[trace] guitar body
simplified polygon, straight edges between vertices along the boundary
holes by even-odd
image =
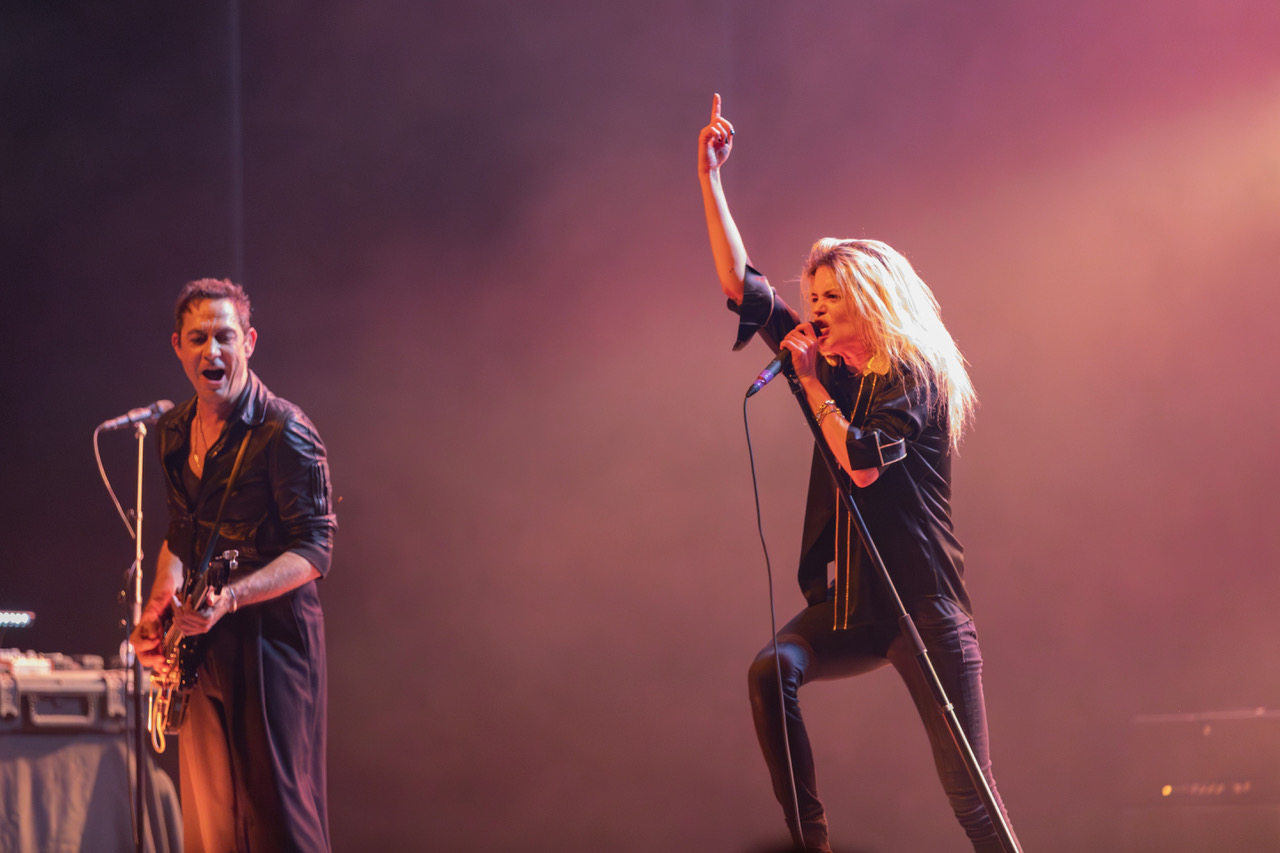
[[[157,753],[165,750],[165,735],[176,735],[185,717],[188,696],[197,683],[198,669],[203,657],[205,635],[186,637],[175,625],[170,625],[166,633],[164,644],[167,672],[162,674],[152,671],[151,684],[155,694],[151,702],[149,726]],[[210,594],[221,591],[230,573],[236,566],[237,550],[227,550],[219,557],[211,559],[206,570],[194,577],[184,590],[184,600],[191,601],[196,610],[204,606]]]
[[[184,637],[172,626],[170,632],[179,635],[172,649],[166,655],[166,662],[169,668],[164,675],[152,675],[152,685],[158,691],[153,707],[153,725],[158,723],[166,735],[175,735],[185,718],[186,699],[197,682],[197,672],[203,649],[202,637]]]

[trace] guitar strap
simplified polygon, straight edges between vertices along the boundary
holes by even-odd
[[[248,427],[240,443],[237,453],[212,530],[210,537],[201,561],[199,573],[191,578],[188,586],[207,570],[219,538],[221,522],[226,505],[240,471],[249,438],[252,433],[252,428]]]

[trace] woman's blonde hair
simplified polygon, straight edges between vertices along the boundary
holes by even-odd
[[[887,359],[891,371],[907,370],[921,381],[930,409],[947,423],[952,449],[956,448],[976,406],[976,396],[962,356],[941,318],[937,299],[903,256],[883,242],[872,240],[822,238],[813,245],[803,269],[802,282],[807,302],[818,269],[829,268],[845,298],[854,306],[863,326],[863,333],[874,360]]]

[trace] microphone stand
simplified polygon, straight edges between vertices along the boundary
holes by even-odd
[[[900,630],[913,645],[918,666],[928,682],[936,704],[944,716],[954,743],[966,765],[970,777],[995,827],[1005,853],[1023,853],[1002,811],[998,808],[993,794],[938,675],[932,664],[925,646],[909,613],[902,602],[892,578],[871,537],[851,492],[837,488],[837,492],[855,523],[861,543],[869,556],[885,588],[896,605]],[[786,368],[785,373],[792,391],[798,401],[834,483],[840,483],[840,468],[809,407],[805,393],[793,370]]]
[[[140,659],[135,651],[132,655],[134,727],[134,742],[133,747],[135,762],[134,837],[137,853],[144,853],[144,843],[146,832],[146,755],[143,719],[143,672]],[[138,421],[135,425],[138,447],[135,523],[134,533],[135,543],[135,554],[133,570],[133,592],[128,629],[130,634],[140,621],[142,610],[142,577],[143,555],[142,547],[144,442],[147,431],[144,421]]]

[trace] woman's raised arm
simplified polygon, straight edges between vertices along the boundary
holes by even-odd
[[[731,153],[734,133],[732,125],[721,116],[721,99],[719,94],[714,94],[710,123],[703,128],[699,136],[698,168],[710,241],[718,276],[724,293],[737,304],[742,300],[745,269],[749,261],[743,241],[730,212],[721,182],[720,169]]]

